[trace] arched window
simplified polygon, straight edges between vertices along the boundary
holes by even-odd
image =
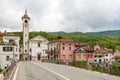
[[[10,57],[8,56],[6,56],[6,61],[9,61]]]
[[[63,45],[63,50],[65,50],[65,47]]]
[[[25,23],[28,23],[27,19],[26,21],[25,19]]]
[[[32,49],[30,47],[30,52],[32,52]]]
[[[40,43],[38,43],[38,47],[40,47]]]

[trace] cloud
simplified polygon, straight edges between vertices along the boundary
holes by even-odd
[[[21,17],[23,16],[25,8],[29,9],[28,10],[28,14],[31,18],[30,25],[30,31],[62,31],[71,32],[75,31],[88,32],[93,32],[107,30],[111,30],[120,29],[120,0],[2,0],[0,3],[1,7],[0,8],[0,29],[7,29],[10,31],[22,31],[22,22]]]

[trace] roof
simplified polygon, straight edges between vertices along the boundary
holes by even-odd
[[[0,36],[2,37],[3,36],[19,36],[19,35],[12,33],[8,33],[7,34],[6,29],[4,33],[0,32]]]
[[[29,40],[30,41],[44,41],[48,42],[49,41],[45,38],[39,35]]]
[[[22,20],[25,18],[30,20],[30,18],[27,13],[27,10],[25,10],[25,14],[23,15]]]
[[[58,39],[50,42],[51,43],[61,42],[66,43],[71,43],[75,41],[68,39],[70,40],[66,39]]]
[[[13,34],[2,34],[2,36],[20,36],[15,34],[11,33]]]
[[[98,53],[104,53],[102,54],[109,53],[107,52],[113,53],[113,50],[111,49],[103,48],[105,49],[100,49],[95,52]]]
[[[81,43],[83,44],[79,44],[75,45],[75,47],[79,47],[85,49],[87,51],[94,51],[94,48],[91,46],[85,43]]]

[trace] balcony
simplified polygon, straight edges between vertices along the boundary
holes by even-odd
[[[49,54],[59,54],[61,52],[58,50],[47,50],[46,53]]]

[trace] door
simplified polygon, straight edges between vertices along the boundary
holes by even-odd
[[[30,60],[32,60],[32,56],[30,54]]]
[[[41,55],[39,53],[38,55],[38,60],[40,60],[41,59]]]

